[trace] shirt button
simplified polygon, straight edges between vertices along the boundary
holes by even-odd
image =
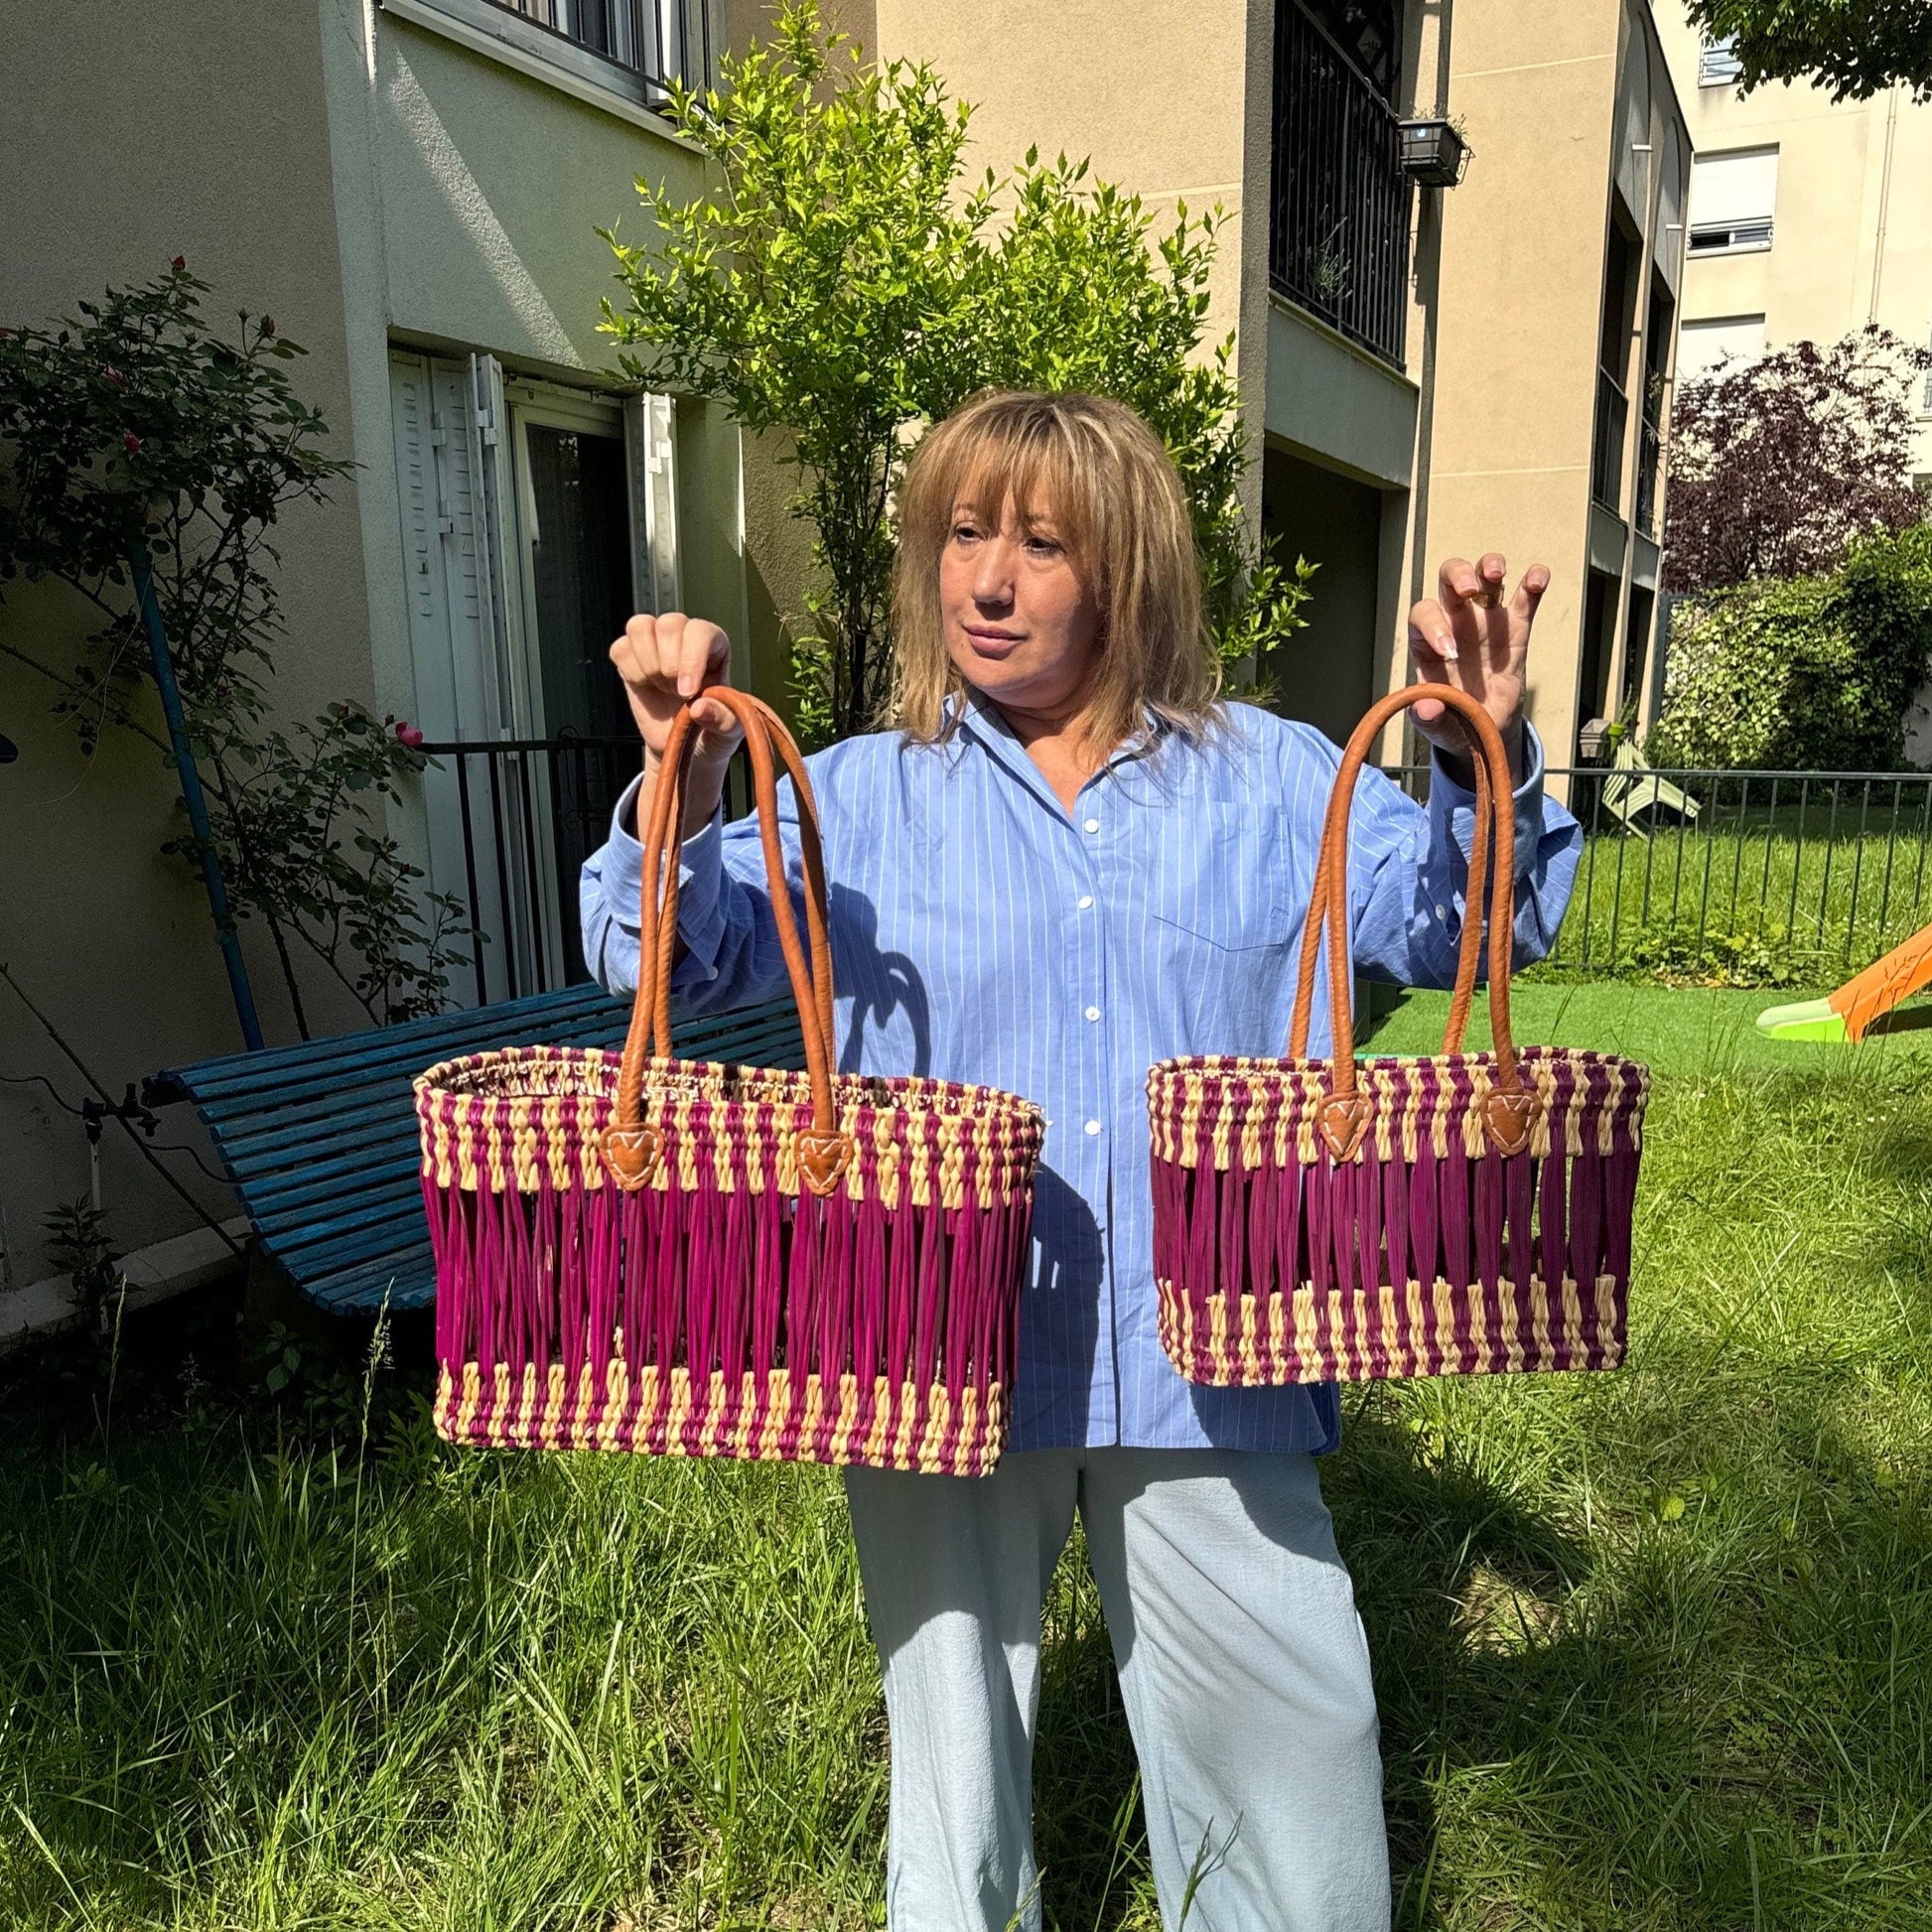
[[[1094,903],[1092,895],[1082,895],[1076,902],[1076,909],[1090,909]]]
[[[1085,1010],[1085,1017],[1088,1022],[1097,1022],[1100,1017],[1100,1009],[1096,1006],[1089,1005]]]
[[[1088,1120],[1085,1124],[1085,1133],[1090,1136],[1098,1136],[1101,1131],[1101,1123],[1096,1120]]]
[[[1100,828],[1100,822],[1095,818],[1087,818],[1084,828],[1088,833],[1097,833]]]
[[[1443,904],[1438,904],[1435,908],[1436,915],[1439,920],[1446,920],[1447,916],[1447,909]]]

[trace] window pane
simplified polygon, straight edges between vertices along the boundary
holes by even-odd
[[[633,612],[625,458],[621,439],[530,423],[527,428],[531,494],[536,514],[531,550],[545,735],[624,736],[629,730],[628,709],[609,660],[609,646]]]
[[[1701,86],[1725,85],[1737,80],[1741,72],[1741,64],[1735,52],[1735,36],[1729,36],[1705,44],[1701,52],[1699,78]]]

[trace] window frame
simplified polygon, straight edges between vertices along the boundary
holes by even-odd
[[[1741,76],[1741,62],[1735,53],[1736,37],[1732,35],[1701,42],[1698,78],[1700,88],[1735,85]]]
[[[664,80],[599,52],[518,11],[503,0],[374,0],[379,11],[454,42],[569,95],[689,146],[693,145],[664,116],[670,98]],[[712,53],[718,46],[714,0],[695,0]],[[709,74],[695,76],[693,84],[709,84]]]
[[[1673,376],[1678,383],[1701,380],[1726,364],[1754,360],[1766,352],[1765,333],[1766,313],[1753,311],[1729,315],[1679,318],[1676,354],[1673,364]],[[1706,362],[1693,371],[1684,367],[1683,351],[1686,338],[1698,332],[1754,324],[1758,332],[1758,346],[1748,356],[1741,350],[1727,349],[1714,360]]]
[[[1770,250],[1774,244],[1779,180],[1782,164],[1782,143],[1762,141],[1742,146],[1713,150],[1695,155],[1686,194],[1687,257],[1693,259]],[[1699,169],[1709,169],[1715,164],[1769,156],[1771,164],[1769,206],[1767,212],[1732,215],[1717,219],[1696,219]]]

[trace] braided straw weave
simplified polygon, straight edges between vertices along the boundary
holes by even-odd
[[[688,708],[672,732],[646,837],[640,985],[624,1054],[542,1046],[480,1054],[433,1066],[416,1081],[425,1197],[438,1273],[436,1426],[448,1440],[471,1445],[823,1461],[960,1474],[988,1473],[1002,1450],[1042,1120],[1032,1105],[998,1089],[919,1078],[872,1078],[832,1072],[830,960],[814,806],[802,764],[783,727],[758,700],[713,686],[746,725],[776,919],[804,1029],[808,1069],[800,1074],[671,1058],[668,980],[675,952],[676,827],[692,741]],[[774,753],[798,788],[811,957],[799,943],[776,834]]]
[[[1159,1328],[1166,1353],[1191,1382],[1231,1386],[1619,1366],[1624,1354],[1632,1221],[1649,1074],[1638,1062],[1591,1052],[1512,1045],[1508,1002],[1514,893],[1513,824],[1506,753],[1486,713],[1449,686],[1417,686],[1381,701],[1349,740],[1324,828],[1287,1058],[1201,1057],[1166,1060],[1149,1073]],[[1456,985],[1443,1054],[1418,1059],[1311,1060],[1306,1053],[1316,963],[1324,928],[1336,1038],[1348,1038],[1346,838],[1352,787],[1376,732],[1399,709],[1434,696],[1467,720],[1476,735],[1476,828]],[[1494,1052],[1461,1051],[1481,950],[1485,878],[1489,885],[1489,971]]]

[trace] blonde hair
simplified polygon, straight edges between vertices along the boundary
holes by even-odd
[[[1056,536],[1093,590],[1101,612],[1097,668],[1088,714],[1088,740],[1109,749],[1145,735],[1149,712],[1193,738],[1219,718],[1219,662],[1203,618],[1198,561],[1184,490],[1173,461],[1140,414],[1116,400],[1079,393],[988,391],[974,398],[927,433],[908,465],[901,491],[893,602],[893,682],[887,722],[921,743],[945,738],[966,685],[948,654],[939,592],[939,561],[960,502],[971,502],[983,516],[999,517],[1010,500],[1023,529],[1049,507]]]

